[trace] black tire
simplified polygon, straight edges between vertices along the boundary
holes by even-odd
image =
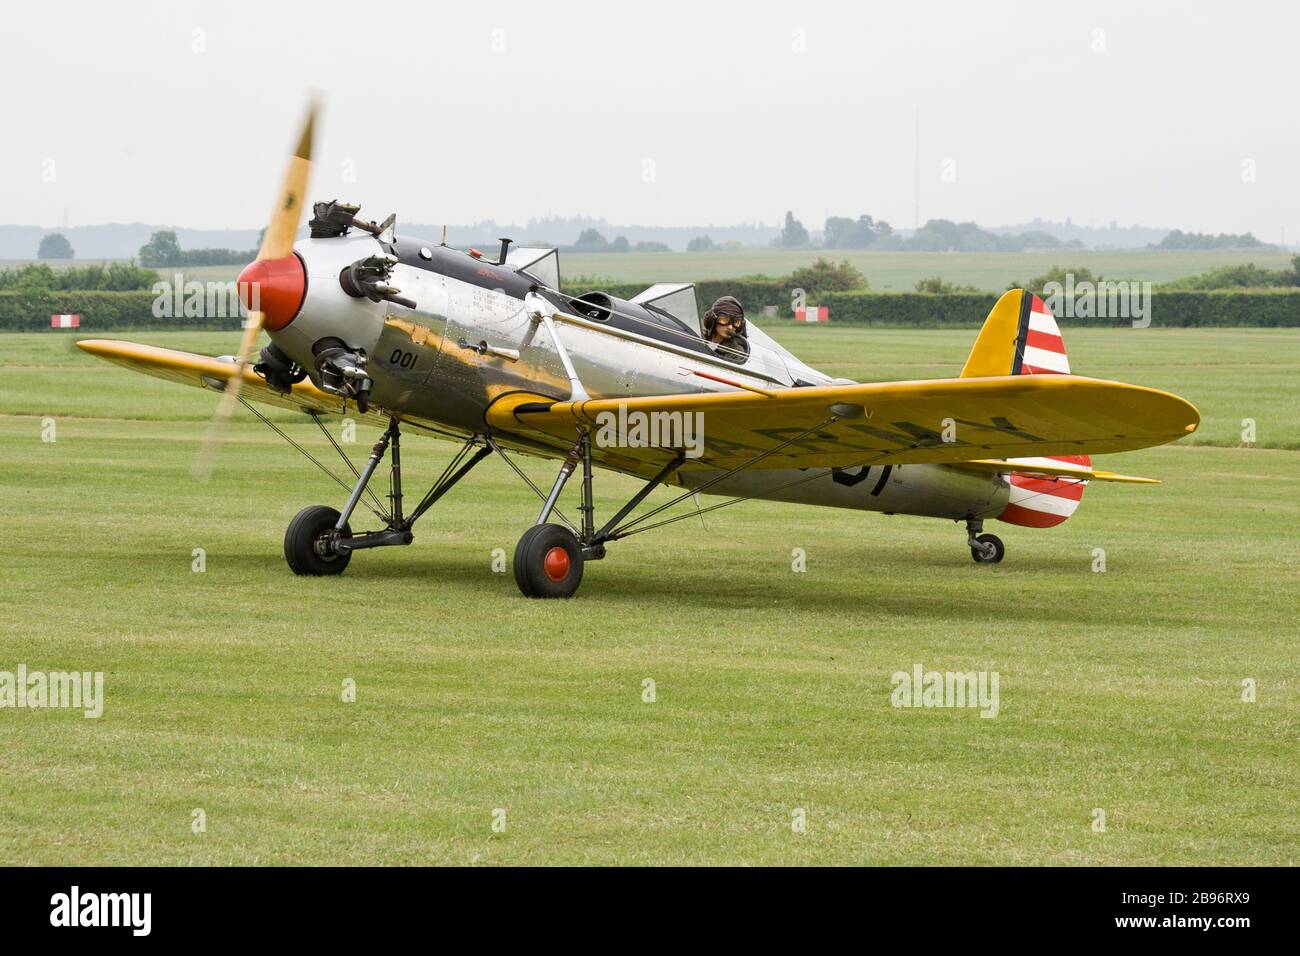
[[[582,580],[584,563],[581,546],[575,535],[562,525],[544,524],[530,527],[519,540],[514,555],[514,576],[519,589],[528,598],[569,598],[575,593]]]
[[[973,560],[978,563],[998,563],[1002,561],[1005,554],[1005,547],[1000,538],[992,534],[982,534],[975,540],[985,547],[980,548],[972,547],[971,552]]]
[[[330,507],[317,505],[305,508],[292,519],[286,531],[284,541],[284,555],[289,566],[296,575],[320,576],[341,574],[351,559],[351,551],[333,552],[323,555],[317,548],[317,543],[333,530],[340,516],[338,511]],[[345,523],[343,532],[346,537],[351,535],[351,527]]]

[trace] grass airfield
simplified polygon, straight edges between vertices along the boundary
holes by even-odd
[[[0,709],[0,849],[11,862],[46,864],[618,863],[739,864],[1292,864],[1300,862],[1300,708],[1295,613],[1300,593],[1300,330],[1064,330],[1076,372],[1173,389],[1199,405],[1205,423],[1191,442],[1105,459],[1105,466],[1164,479],[1162,487],[1090,486],[1074,519],[1049,531],[990,524],[1009,549],[1003,565],[975,566],[955,523],[755,502],[614,544],[571,602],[529,602],[492,566],[495,547],[509,555],[538,505],[504,464],[490,458],[419,523],[413,547],[358,553],[341,579],[294,579],[280,555],[284,526],[307,503],[340,504],[344,492],[242,411],[211,483],[195,484],[189,471],[215,396],[134,375],[76,351],[68,334],[6,335],[0,375],[0,512],[6,529],[0,587],[6,622],[0,669],[105,671],[105,715],[89,721],[79,711]],[[776,330],[776,336],[812,364],[862,381],[956,375],[975,332],[829,328]],[[1000,713],[890,707],[891,674],[919,663],[927,670],[992,670],[1000,674]],[[438,474],[454,447],[413,437],[402,448],[408,493]],[[141,333],[137,340],[214,354],[232,351],[234,333]],[[598,517],[633,493],[633,481],[597,474]],[[329,453],[323,436],[285,411],[270,414],[315,451]],[[1242,418],[1255,419],[1258,448],[1240,448]],[[550,480],[554,464],[524,460],[534,481]],[[361,460],[375,435],[362,427],[350,451]],[[55,418],[57,442],[41,442],[43,417]],[[792,572],[792,549],[806,550],[807,572]],[[1242,702],[1244,679],[1257,681],[1257,702]],[[1106,549],[1106,573],[1093,573],[1094,548]],[[340,700],[344,680],[356,681],[355,703]],[[194,548],[206,551],[206,571],[192,572]],[[806,833],[791,829],[796,809],[806,812]],[[655,702],[643,702],[644,679],[655,681]],[[576,482],[561,504],[575,512]]]

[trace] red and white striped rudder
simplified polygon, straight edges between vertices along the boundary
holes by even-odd
[[[1009,503],[998,518],[1012,524],[1033,527],[1050,527],[1064,522],[1078,509],[1087,481],[1061,477],[1046,478],[1013,471],[1010,476]],[[1024,291],[1021,306],[1019,327],[1011,374],[1071,374],[1070,365],[1059,327],[1053,315],[1040,297]],[[1091,467],[1091,458],[1085,454],[1042,458],[1009,459],[1009,463],[1030,466],[1036,463],[1046,465],[1061,462]]]

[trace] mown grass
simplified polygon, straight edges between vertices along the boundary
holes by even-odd
[[[5,529],[0,585],[7,625],[0,668],[104,670],[107,704],[99,721],[66,711],[0,710],[0,848],[12,863],[818,863],[1295,864],[1300,856],[1300,771],[1295,744],[1300,705],[1295,653],[1300,473],[1291,450],[1180,445],[1112,458],[1105,464],[1166,480],[1161,487],[1092,486],[1073,520],[1048,532],[999,526],[1009,557],[995,568],[973,565],[956,524],[758,503],[617,543],[571,602],[529,602],[493,566],[493,548],[509,553],[537,506],[506,467],[491,459],[424,520],[413,547],[361,553],[341,579],[293,579],[279,554],[284,525],[306,503],[338,503],[342,492],[247,416],[235,424],[213,481],[196,485],[189,471],[214,396],[147,380],[70,350],[65,335],[1,336],[0,517]],[[1197,437],[1232,444],[1242,417],[1255,417],[1261,443],[1300,442],[1295,405],[1300,333],[1263,330],[1066,330],[1076,371],[1171,388],[1199,403],[1206,422]],[[953,375],[973,333],[829,329],[784,329],[781,339],[814,364],[862,379]],[[890,675],[919,663],[928,669],[998,671],[1001,711],[892,709]],[[413,439],[403,448],[407,484],[435,475],[452,449]],[[147,340],[216,354],[233,346],[221,334],[144,333]],[[602,473],[595,483],[602,512],[629,495],[634,484]],[[57,442],[41,442],[42,416],[56,417]],[[807,550],[807,573],[791,571],[793,548]],[[807,833],[791,832],[794,809],[807,810]],[[293,434],[320,447],[325,441],[308,424]],[[1242,702],[1244,679],[1257,681],[1258,701]],[[206,572],[192,572],[193,548],[206,550]],[[206,811],[206,833],[191,832],[193,810]],[[344,679],[356,681],[356,703],[340,700]],[[1106,810],[1106,833],[1092,830],[1094,808]],[[642,702],[644,680],[655,681],[656,702]],[[1106,573],[1093,573],[1096,549],[1105,549]],[[505,810],[506,831],[492,830],[494,809]],[[553,467],[525,463],[539,482]],[[356,457],[374,436],[362,428]]]

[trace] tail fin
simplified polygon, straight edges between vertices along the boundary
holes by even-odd
[[[981,377],[1024,374],[1070,373],[1069,363],[1058,324],[1041,298],[1020,289],[1014,289],[1003,294],[989,314],[961,373],[961,377]]]
[[[1069,374],[1071,370],[1060,330],[1051,312],[1040,297],[1019,288],[1003,294],[987,317],[961,373],[961,377],[1045,374]],[[1010,501],[998,519],[1014,524],[1033,527],[1050,527],[1064,522],[1077,509],[1087,482],[1075,479],[1037,477],[1010,470]],[[1065,462],[1091,467],[1091,458],[1086,455],[1039,458],[1038,463]],[[1008,459],[1008,465],[1032,465],[1036,459]]]

